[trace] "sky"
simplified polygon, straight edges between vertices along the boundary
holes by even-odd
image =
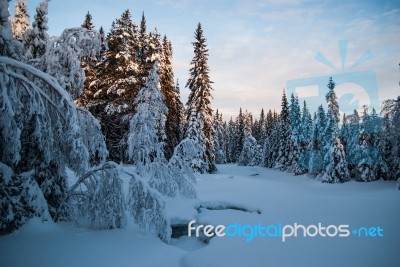
[[[346,113],[365,104],[377,108],[383,100],[397,97],[400,93],[399,83],[400,79],[400,1],[360,1],[324,0],[320,1],[302,0],[207,0],[200,1],[186,0],[68,0],[52,0],[49,4],[49,35],[59,36],[64,29],[81,25],[87,12],[92,14],[94,24],[97,30],[101,25],[108,32],[113,20],[119,17],[125,9],[129,9],[133,16],[133,20],[139,23],[143,11],[147,21],[148,30],[157,29],[171,40],[174,53],[174,75],[180,81],[182,102],[186,103],[189,92],[184,87],[189,75],[190,61],[193,55],[194,32],[199,22],[202,24],[209,50],[210,75],[213,82],[213,108],[222,112],[225,120],[237,116],[240,107],[258,117],[262,108],[280,110],[281,96],[284,88],[288,94],[295,92],[301,100],[306,100],[313,112],[323,101],[327,90],[326,85],[331,75],[336,83],[336,90],[341,107],[341,111]],[[27,0],[31,23],[40,0]],[[14,0],[10,4],[10,13],[13,14]]]

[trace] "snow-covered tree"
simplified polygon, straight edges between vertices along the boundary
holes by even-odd
[[[190,92],[187,104],[187,113],[186,111],[187,124],[185,137],[192,139],[193,142],[198,142],[203,148],[201,158],[205,164],[200,164],[202,166],[199,170],[196,166],[195,170],[203,173],[216,171],[215,160],[214,143],[213,139],[214,133],[212,122],[211,91],[212,91],[211,82],[209,75],[208,58],[208,50],[206,46],[206,42],[200,22],[195,32],[195,42],[192,43],[194,48],[194,56],[191,62],[190,76],[186,85]]]
[[[161,87],[161,91],[164,97],[164,102],[168,109],[168,112],[166,120],[166,135],[167,137],[165,149],[165,154],[167,159],[171,158],[175,147],[180,141],[180,130],[181,114],[179,109],[181,105],[179,90],[177,93],[174,82],[174,77],[172,59],[172,45],[165,35],[162,42],[161,60],[162,59],[159,70]]]
[[[80,176],[76,183],[70,187],[67,197],[71,207],[75,221],[79,223],[84,223],[87,219],[91,228],[98,229],[106,229],[123,228],[126,224],[126,205],[122,188],[122,180],[120,179],[121,167],[112,162],[105,162],[88,170],[87,172]]]
[[[335,86],[335,84],[333,81],[332,77],[330,77],[329,81],[327,86],[329,90],[327,94],[326,95],[326,99],[328,108],[328,112],[331,112],[337,124],[340,120],[339,104],[338,103],[336,94],[334,90]]]
[[[391,99],[384,101],[382,110],[383,118],[382,141],[383,145],[382,152],[383,161],[387,164],[387,166],[390,171],[386,179],[395,180],[400,176],[400,132],[398,131],[398,127],[400,124],[400,96],[396,99]]]
[[[245,133],[243,148],[238,160],[239,165],[248,166],[255,166],[259,165],[262,161],[262,149],[261,145],[259,145],[254,137],[248,132]]]
[[[236,154],[235,155],[235,150],[237,142],[237,134],[236,125],[235,121],[231,117],[228,123],[227,133],[226,150],[226,154],[227,162],[230,163],[235,162]]]
[[[97,165],[105,161],[108,155],[108,152],[106,148],[105,139],[101,131],[101,127],[99,121],[88,111],[81,108],[77,108],[79,124],[81,129],[82,136],[82,140],[84,144],[88,151],[90,158],[90,165]]]
[[[81,95],[85,79],[85,73],[81,67],[81,62],[83,57],[90,58],[98,54],[100,50],[100,41],[98,33],[95,31],[78,27],[76,28],[65,29],[59,38],[55,38],[49,42],[47,50],[38,63],[38,67],[55,78],[61,86],[75,98]]]
[[[356,157],[357,161],[356,172],[356,179],[366,182],[372,181],[377,179],[378,172],[381,159],[380,153],[377,147],[379,146],[378,134],[380,129],[380,120],[377,115],[374,108],[372,114],[368,114],[368,110],[369,109],[365,108],[362,120],[360,135],[360,142],[359,151]]]
[[[0,29],[1,27],[0,34],[0,55],[2,56],[6,56],[18,59],[21,57],[15,52],[15,42],[12,36],[12,33],[10,19],[8,0],[0,0]]]
[[[272,168],[274,167],[276,159],[277,159],[279,147],[280,143],[279,128],[278,128],[280,124],[279,122],[271,128],[268,133],[265,139],[263,149],[263,164],[265,167]]]
[[[179,143],[176,147],[172,156],[168,163],[168,168],[171,176],[177,185],[179,192],[180,196],[184,198],[196,198],[197,196],[195,185],[196,181],[192,170],[187,163],[192,155],[192,153],[196,153],[196,149],[188,138]]]
[[[138,43],[139,49],[138,53],[139,59],[140,73],[141,83],[144,84],[147,77],[147,74],[149,69],[148,65],[149,47],[149,35],[147,32],[147,24],[144,13],[143,11],[139,28],[138,39]]]
[[[225,140],[226,142],[225,130],[223,126],[222,114],[219,113],[218,108],[213,118],[214,126],[213,124],[215,134],[214,138],[215,156],[215,160],[217,164],[221,164],[226,163],[226,145]]]
[[[264,142],[265,137],[267,133],[266,125],[267,127],[266,117],[264,113],[264,109],[262,109],[260,115],[259,119],[256,124],[256,122],[254,122],[254,129],[252,132],[252,134],[259,144],[263,144]]]
[[[0,162],[0,193],[2,197],[0,200],[0,233],[9,233],[17,229],[29,220],[30,218],[35,217],[39,218],[43,221],[51,220],[51,217],[48,211],[48,205],[41,189],[32,175],[32,171],[16,175],[10,167]]]
[[[46,50],[46,46],[49,39],[47,32],[48,28],[47,24],[48,20],[47,16],[48,12],[48,6],[49,0],[44,0],[46,1],[41,2],[36,9],[36,13],[34,17],[34,21],[32,24],[32,29],[26,30],[23,36],[23,41],[26,52],[25,51],[25,56],[29,59],[36,59],[41,57],[45,54]]]
[[[23,35],[27,29],[29,29],[30,26],[28,9],[27,7],[26,0],[19,0],[15,1],[15,7],[14,16],[12,20],[12,27],[13,37],[18,40],[22,41]]]
[[[339,138],[336,138],[332,147],[328,152],[330,159],[326,168],[325,172],[321,178],[321,181],[327,183],[341,183],[350,180],[350,176],[348,170],[347,162],[345,153],[344,148]]]
[[[299,139],[300,143],[300,148],[299,152],[300,152],[299,156],[298,165],[301,171],[300,173],[304,173],[308,172],[311,153],[310,152],[312,144],[311,139],[312,141],[312,132],[313,128],[311,115],[308,109],[306,102],[304,101],[303,103],[303,107],[301,121],[301,132],[302,132]]]
[[[34,180],[42,191],[47,203],[49,212],[54,220],[69,219],[68,205],[63,202],[67,192],[67,188],[65,168],[67,166],[78,174],[88,169],[89,163],[89,153],[84,143],[76,109],[69,94],[48,75],[31,66],[6,57],[0,57],[0,83],[3,93],[0,98],[1,107],[0,133],[0,161],[11,168],[16,178],[23,174],[26,183],[22,184],[28,186],[33,184],[28,179]],[[30,208],[23,203],[19,203],[27,212]],[[21,188],[22,192],[28,188]]]
[[[277,149],[277,156],[274,164],[274,168],[281,170],[287,170],[292,166],[293,160],[293,147],[291,137],[291,125],[290,118],[289,105],[286,96],[285,91],[283,91],[282,98],[281,108],[280,119],[277,125],[279,140],[279,146]]]
[[[301,127],[301,115],[299,102],[297,97],[292,92],[291,98],[291,102],[289,108],[290,121],[291,131],[292,149],[293,157],[292,162],[292,166],[290,166],[291,171],[297,175],[299,174],[303,174],[304,172],[303,168],[300,166],[299,161],[301,150],[301,140],[305,138],[302,137],[303,133],[303,129]]]
[[[165,144],[165,126],[166,114],[168,110],[163,101],[163,96],[161,91],[158,73],[158,65],[156,61],[149,73],[145,86],[142,87],[135,100],[135,104],[137,108],[137,112],[130,121],[130,128],[128,136],[128,155],[135,165],[136,164],[139,175],[143,175],[150,171],[151,164],[157,160],[162,160],[164,157],[164,153],[163,148]]]
[[[157,191],[149,186],[146,181],[145,181],[135,174],[131,173],[131,178],[129,186],[128,203],[128,210],[130,214],[134,219],[135,223],[147,231],[155,235],[168,244],[171,234],[171,229],[169,221],[165,212],[165,203],[161,194]]]
[[[348,161],[348,165],[350,176],[355,177],[357,176],[356,169],[358,162],[360,151],[359,141],[361,128],[360,127],[360,117],[357,111],[358,110],[354,110],[353,114],[346,116],[345,120],[342,125],[341,134],[343,141],[345,145],[345,149]]]
[[[310,158],[309,165],[309,173],[310,173],[316,176],[321,173],[325,166],[324,165],[323,160],[325,155],[324,150],[326,146],[324,135],[327,123],[326,114],[321,104],[318,108],[316,115],[316,117],[313,122],[313,129],[311,143],[312,141],[311,148]]]

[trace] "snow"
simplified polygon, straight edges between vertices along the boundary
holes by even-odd
[[[208,245],[200,242],[195,238],[183,237],[176,239],[167,244],[153,236],[143,232],[129,220],[127,228],[102,231],[77,228],[67,224],[56,224],[33,219],[16,232],[0,237],[0,266],[179,266],[185,267],[202,266],[398,266],[398,248],[400,237],[400,192],[395,190],[396,181],[378,181],[367,183],[352,181],[341,184],[327,184],[316,181],[307,176],[297,176],[261,167],[244,167],[233,164],[218,165],[218,172],[214,174],[196,174],[198,199],[166,198],[167,212],[172,224],[186,223],[193,219],[200,223],[221,224],[292,224],[297,223],[306,225],[313,224],[349,224],[350,228],[379,226],[384,229],[384,237],[310,238],[306,237],[289,238],[283,243],[279,238],[267,237],[255,237],[251,242],[246,242],[245,237],[215,237],[210,239]],[[125,193],[129,181],[122,176]],[[132,166],[124,165],[124,169],[133,170]],[[243,210],[221,208],[238,207]]]

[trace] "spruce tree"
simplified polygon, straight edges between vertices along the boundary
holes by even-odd
[[[281,170],[287,170],[292,166],[293,160],[293,147],[291,137],[291,125],[289,107],[285,91],[283,91],[282,98],[281,107],[281,111],[279,121],[277,124],[278,133],[279,137],[279,146],[277,152],[277,157],[275,161],[274,168]]]
[[[297,95],[296,97],[292,92],[291,98],[291,102],[289,110],[290,112],[291,139],[292,141],[292,149],[293,157],[292,166],[290,166],[291,171],[298,175],[299,174],[303,174],[304,172],[300,166],[299,162],[301,146],[301,142],[303,133],[303,129],[301,127],[301,117],[300,108]]]
[[[166,127],[167,143],[165,147],[165,154],[167,159],[171,158],[175,147],[181,141],[180,136],[180,110],[178,110],[180,104],[179,93],[177,93],[174,83],[174,77],[172,61],[172,46],[170,41],[164,36],[162,44],[162,63],[159,70],[160,75],[161,89],[164,96],[164,102],[168,109],[168,113],[166,123]]]
[[[194,56],[191,62],[190,76],[186,85],[190,92],[187,104],[187,110],[186,115],[188,124],[196,121],[199,126],[199,131],[198,134],[202,135],[196,138],[204,148],[202,157],[206,164],[206,168],[199,172],[212,172],[216,171],[214,150],[214,140],[213,142],[214,131],[212,125],[212,113],[211,100],[212,82],[209,77],[208,56],[208,50],[206,44],[206,42],[200,22],[195,32],[195,42],[192,43],[194,48]],[[186,137],[193,137],[187,130]]]
[[[86,84],[84,94],[78,102],[82,106],[90,110],[94,115],[100,119],[103,130],[106,136],[107,147],[110,153],[109,158],[116,161],[126,161],[126,139],[129,128],[129,122],[135,112],[135,99],[141,84],[138,78],[138,60],[137,53],[138,49],[137,42],[137,26],[132,20],[131,15],[129,10],[125,10],[120,17],[113,22],[110,30],[105,41],[101,43],[102,48],[98,62],[95,67],[95,80]]]
[[[232,117],[231,117],[228,123],[227,134],[227,140],[226,151],[227,163],[231,163],[235,162],[235,153],[237,141],[237,126],[235,122]]]
[[[327,124],[327,119],[326,114],[321,104],[320,105],[315,116],[313,123],[313,127],[311,143],[311,149],[309,165],[309,173],[310,173],[316,176],[322,172],[325,166],[323,160],[325,155],[324,153],[324,149],[326,146],[324,135]]]
[[[91,30],[95,28],[92,22],[92,16],[89,11],[88,11],[86,15],[85,14],[85,19],[82,25],[81,26],[81,27],[86,29]]]
[[[213,121],[214,133],[215,133],[214,137],[215,157],[215,162],[218,164],[222,164],[227,162],[226,155],[226,135],[225,130],[223,126],[222,114],[220,114],[217,108]]]
[[[329,152],[330,160],[327,167],[325,172],[321,179],[322,182],[329,183],[339,183],[344,182],[350,180],[350,176],[348,170],[347,162],[345,154],[344,148],[339,138],[336,138],[332,147]]]
[[[305,173],[308,172],[309,163],[311,154],[312,153],[310,153],[312,141],[311,143],[312,137],[312,124],[312,120],[311,115],[308,109],[306,102],[304,100],[303,105],[301,121],[301,131],[302,133],[299,140],[300,142],[299,166],[301,170],[301,173]]]
[[[233,162],[238,162],[239,156],[243,148],[245,133],[245,116],[243,113],[241,108],[240,108],[238,117],[237,117],[235,122],[236,126],[236,135],[235,133],[236,138],[234,147],[233,158]]]
[[[147,32],[147,25],[144,13],[143,11],[139,28],[138,39],[138,43],[139,49],[138,53],[140,70],[140,79],[142,83],[144,83],[146,78],[146,74],[148,71],[149,65],[147,61],[148,61],[149,49],[150,49],[149,45],[149,36]]]

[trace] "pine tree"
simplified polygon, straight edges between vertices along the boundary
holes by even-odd
[[[221,164],[226,163],[226,144],[225,142],[226,138],[225,134],[225,130],[223,126],[222,114],[219,113],[218,108],[214,116],[213,123],[214,131],[215,135],[214,137],[215,157],[215,161],[217,164]]]
[[[383,158],[389,168],[390,172],[387,178],[391,180],[399,179],[397,178],[400,177],[400,134],[398,130],[398,125],[400,125],[400,96],[398,96],[397,99],[391,99],[384,101],[382,111],[384,118],[383,132],[384,132],[382,139],[383,139],[385,144],[383,152]]]
[[[232,117],[231,117],[228,123],[227,136],[226,155],[227,159],[227,163],[232,163],[237,161],[235,161],[236,153],[235,155],[237,140],[238,139],[237,132],[237,126],[235,122]]]
[[[312,139],[312,132],[313,128],[311,115],[308,109],[306,102],[304,101],[303,103],[303,107],[301,121],[301,129],[302,133],[300,136],[300,145],[299,166],[301,170],[301,173],[305,173],[308,172],[310,158],[311,156],[310,149],[311,151]]]
[[[289,108],[290,114],[291,137],[292,143],[292,149],[293,157],[292,166],[290,167],[291,171],[298,175],[304,173],[303,169],[299,166],[299,160],[301,151],[301,142],[303,133],[303,129],[301,127],[301,117],[300,108],[297,95],[296,97],[292,92],[291,99],[291,103]]]
[[[32,29],[26,30],[23,37],[23,41],[26,52],[25,51],[25,56],[29,59],[35,59],[39,58],[43,56],[46,50],[46,45],[49,39],[47,32],[48,28],[47,24],[48,20],[47,16],[48,12],[48,0],[45,0],[39,4],[39,5],[36,9],[36,13],[34,17],[34,21],[32,24]]]
[[[351,177],[357,177],[356,168],[358,164],[358,156],[360,152],[359,139],[360,141],[360,118],[356,109],[352,114],[346,117],[346,124],[343,124],[342,129],[342,135],[344,138],[346,144],[345,149],[348,160],[348,166]]]
[[[347,162],[345,154],[344,148],[339,138],[336,138],[333,145],[328,153],[330,160],[326,169],[326,170],[321,179],[322,182],[329,183],[341,183],[350,180],[350,176],[348,170]]]
[[[139,55],[140,76],[141,82],[144,83],[145,81],[148,70],[148,61],[147,63],[150,48],[149,45],[149,36],[147,32],[147,28],[146,21],[143,11],[139,30],[138,41],[139,50],[138,57]]]
[[[282,97],[280,119],[277,125],[278,132],[279,138],[279,146],[277,152],[277,157],[275,161],[274,168],[281,170],[287,170],[292,166],[293,162],[293,147],[291,137],[291,125],[289,107],[285,91],[283,91]]]
[[[168,113],[166,123],[166,127],[167,143],[165,149],[165,154],[167,159],[171,158],[175,147],[181,141],[180,136],[180,117],[181,115],[179,110],[180,106],[179,92],[177,92],[174,83],[174,77],[172,61],[172,46],[170,42],[165,35],[162,42],[162,63],[159,70],[160,76],[161,90],[163,94],[164,98],[164,102],[168,109]]]
[[[96,66],[96,80],[85,88],[85,93],[81,100],[81,105],[90,110],[100,121],[104,132],[106,136],[107,147],[110,153],[110,159],[118,161],[127,161],[126,154],[126,139],[129,128],[129,122],[135,112],[135,105],[134,100],[139,92],[141,81],[137,78],[139,73],[137,52],[138,51],[137,40],[137,26],[132,20],[131,15],[129,10],[125,10],[122,14],[120,18],[114,21],[105,41],[100,45],[107,48],[100,56],[100,60]]]
[[[259,126],[258,135],[258,139],[256,138],[259,144],[263,144],[267,133],[267,126],[266,117],[264,113],[264,109],[262,109],[260,114],[259,123],[258,121]]]
[[[242,150],[239,155],[238,161],[239,165],[250,166],[260,165],[262,158],[262,150],[261,146],[257,143],[256,139],[252,135],[252,114],[246,111],[244,117],[244,133],[243,146]]]
[[[322,172],[325,166],[323,160],[325,155],[324,150],[326,146],[324,135],[327,124],[327,118],[325,112],[321,104],[318,109],[313,123],[312,141],[309,165],[309,173],[310,173],[316,176]]]
[[[264,142],[263,151],[263,157],[262,161],[264,166],[269,168],[273,168],[275,163],[278,156],[279,147],[280,143],[279,128],[280,123],[277,123],[272,125],[268,132]]]
[[[182,102],[181,103],[180,90],[180,86],[179,81],[177,78],[175,88],[176,100],[175,105],[176,103],[176,109],[178,116],[177,126],[179,130],[179,141],[183,140],[184,136],[185,116],[184,106]]]
[[[12,20],[12,27],[13,37],[18,40],[22,42],[23,35],[27,29],[29,29],[30,25],[29,18],[28,9],[26,4],[26,0],[17,0],[15,3],[15,8],[14,17]]]
[[[232,155],[233,157],[233,162],[238,162],[239,157],[241,152],[243,149],[244,140],[245,134],[245,113],[244,115],[241,108],[240,108],[238,117],[236,119],[235,123],[236,127],[235,128],[236,130],[234,147],[234,151]]]
[[[373,109],[373,113],[370,115],[365,107],[362,122],[360,136],[360,145],[359,152],[357,156],[356,178],[361,181],[368,182],[373,181],[377,179],[378,169],[380,161],[380,153],[377,148],[379,140],[378,139],[378,134],[380,126],[380,121],[376,113],[375,109]]]
[[[83,28],[85,28],[89,30],[93,30],[95,28],[92,22],[92,16],[89,12],[89,10],[85,16],[85,19],[82,25],[80,26]]]
[[[195,32],[195,42],[192,43],[194,48],[194,57],[191,62],[190,77],[186,85],[190,92],[187,104],[187,112],[186,114],[188,125],[196,122],[199,126],[197,134],[201,136],[194,137],[193,134],[186,130],[186,137],[193,138],[196,138],[204,148],[202,157],[207,167],[199,172],[212,172],[216,171],[214,149],[213,145],[214,143],[213,139],[214,133],[212,123],[211,90],[212,90],[208,64],[208,50],[206,46],[206,42],[200,22]]]

